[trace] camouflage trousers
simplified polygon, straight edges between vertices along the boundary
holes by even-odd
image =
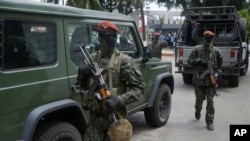
[[[206,123],[213,123],[215,111],[213,99],[214,95],[212,91],[212,87],[206,86],[195,86],[195,94],[196,98],[195,107],[196,112],[201,112],[202,108],[203,100],[207,100],[206,113],[206,118],[205,116]]]
[[[84,141],[110,141],[110,140],[107,133],[108,129],[112,122],[109,118],[109,115],[107,114],[99,114],[92,112],[91,111],[90,118],[90,122],[86,130],[84,137]]]

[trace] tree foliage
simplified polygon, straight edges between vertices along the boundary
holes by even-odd
[[[135,9],[140,9],[142,17],[144,17],[143,7],[144,5],[143,4],[145,0],[67,0],[67,1],[66,5],[85,9],[89,9],[103,11],[107,11],[111,12],[115,9],[117,8],[119,12],[127,15],[134,11],[132,10]],[[210,6],[235,6],[239,12],[240,17],[246,18],[249,23],[250,21],[250,15],[249,17],[250,12],[249,10],[250,4],[245,1],[247,0],[191,0],[191,7]],[[168,8],[166,9],[170,9],[173,7],[180,7],[186,8],[186,5],[185,0],[158,0],[158,3],[162,3]],[[41,0],[41,2],[53,3],[58,4],[60,0]],[[250,25],[248,23],[248,28],[247,32],[249,36],[250,32],[249,34],[250,29]],[[144,18],[143,21],[141,22],[144,22]],[[126,2],[126,6],[125,3],[123,3]]]
[[[66,5],[74,7],[86,9],[90,9],[104,11],[105,9],[101,4],[99,1],[100,0],[68,0],[66,4]]]
[[[211,6],[230,6],[234,5],[239,10],[243,9],[246,3],[246,1],[244,0],[192,0],[191,3],[191,7]],[[167,8],[169,9],[173,7],[177,7],[182,6],[185,10],[186,6],[185,0],[158,0],[158,3],[164,3]],[[203,1],[203,3],[199,2],[202,1]],[[173,2],[176,1],[176,3]]]
[[[119,12],[120,13],[128,15],[128,14],[132,13],[134,8],[136,9],[140,8],[140,6],[143,1],[141,0],[68,0],[66,5],[76,7],[85,9],[89,9],[103,11],[107,11],[111,12],[115,9],[117,9]]]
[[[85,9],[89,9],[103,11],[107,11],[111,12],[115,9],[117,9],[119,12],[120,13],[127,15],[133,12],[133,9],[140,9],[140,11],[142,18],[142,28],[144,29],[143,36],[143,40],[147,39],[146,38],[145,31],[145,21],[144,17],[143,4],[144,0],[68,0],[66,5],[76,7]]]

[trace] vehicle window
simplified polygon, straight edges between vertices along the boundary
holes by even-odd
[[[54,24],[49,22],[32,21],[16,20],[3,20],[4,33],[3,52],[2,69],[13,69],[24,68],[37,67],[54,64],[56,61],[57,56],[56,55],[56,29]]]
[[[95,51],[90,51],[92,47],[90,49],[90,44],[91,40],[90,36],[91,32],[90,25],[86,24],[70,24],[68,27],[68,31],[70,47],[70,53],[71,59],[76,66],[80,65],[84,59],[82,53],[80,49],[80,46],[85,45],[86,48],[88,48],[89,52],[93,52]]]
[[[221,37],[219,38],[225,37],[226,32],[225,31],[225,26],[223,25],[217,25],[216,27],[216,31],[215,36],[217,37]]]
[[[227,29],[226,32],[226,37],[234,37],[234,31],[231,27],[230,29]]]
[[[215,24],[217,25],[211,24],[207,24],[205,25],[201,25],[201,27],[200,27],[198,32],[198,36],[201,37],[203,36],[203,32],[206,30],[210,30],[214,32],[215,33],[215,37],[220,38],[225,38],[236,37],[235,33],[234,29],[235,30],[233,25],[231,24]]]
[[[71,59],[76,66],[80,65],[84,59],[80,49],[79,47],[84,44],[90,54],[95,52],[99,50],[100,48],[100,42],[98,36],[98,29],[97,31],[98,24],[96,23],[80,23],[78,24],[69,24],[68,28],[68,32],[70,47],[70,53]],[[137,47],[135,41],[134,34],[132,28],[132,27],[121,25],[118,24],[117,26],[119,30],[117,37],[117,44],[116,48],[118,49],[125,54],[126,54],[134,58],[138,58],[139,56]]]
[[[126,54],[134,58],[138,58],[139,56],[138,51],[135,40],[133,31],[131,27],[124,25],[118,25],[119,31],[117,39],[117,49],[118,49],[125,54]]]
[[[214,24],[210,24],[202,25],[202,23],[199,27],[198,34],[199,37],[203,37],[203,35],[204,31],[209,30],[213,32],[214,32],[215,26]]]

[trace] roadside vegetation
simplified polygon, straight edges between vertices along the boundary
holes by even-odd
[[[142,17],[144,17],[143,14],[144,16],[143,8],[145,0],[67,0],[67,2],[65,5],[81,8],[85,9],[89,9],[101,11],[107,11],[111,12],[115,9],[117,9],[119,13],[127,15],[131,13],[136,9],[140,9]],[[250,2],[246,2],[246,0],[189,0],[191,2],[190,5],[191,7],[210,6],[232,6],[232,5],[236,7],[240,16],[240,17],[245,18],[247,19],[248,23],[250,22],[250,9]],[[159,5],[163,5],[169,9],[170,9],[174,7],[183,7],[184,12],[188,4],[184,1],[189,1],[187,0],[158,0]],[[60,0],[40,0],[43,2],[58,4]],[[248,36],[250,33],[250,24],[249,24],[248,25],[247,32]],[[145,22],[143,18],[142,20],[142,25],[144,25],[143,23]],[[152,0],[150,1],[154,1],[156,0]]]

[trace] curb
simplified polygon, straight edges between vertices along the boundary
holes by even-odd
[[[162,51],[162,56],[173,56],[173,51]]]

